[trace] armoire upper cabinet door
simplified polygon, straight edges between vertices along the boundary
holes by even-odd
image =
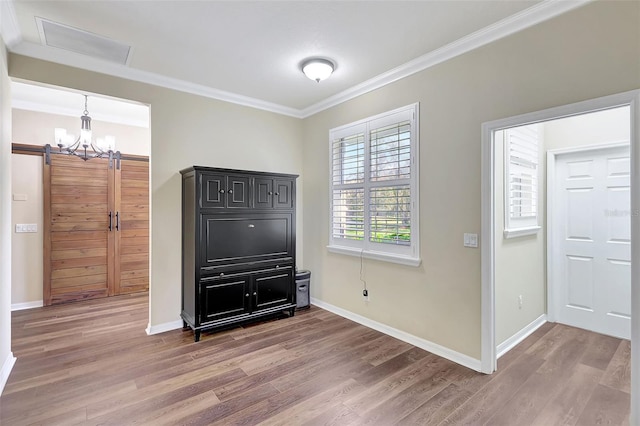
[[[273,179],[267,178],[257,178],[256,176],[254,186],[255,190],[255,194],[254,207],[258,209],[269,209],[273,207]]]
[[[274,201],[273,203],[275,208],[284,209],[293,209],[293,181],[286,179],[276,179],[274,182]]]
[[[246,176],[235,176],[231,175],[227,177],[227,208],[250,208],[250,177]]]
[[[226,192],[226,175],[220,174],[203,173],[201,176],[201,185],[200,204],[202,208],[225,208]]]
[[[202,208],[250,208],[250,178],[243,176],[236,176],[223,174],[203,173],[201,176],[201,193],[200,202]]]

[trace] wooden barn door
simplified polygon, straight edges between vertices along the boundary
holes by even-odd
[[[149,278],[149,171],[148,162],[144,161],[122,160],[120,166],[115,173],[118,220],[118,231],[115,235],[119,262],[116,264],[115,277],[115,294],[124,294],[148,290]]]
[[[148,174],[148,162],[112,159],[91,159],[86,161],[74,156],[49,154],[44,163],[44,248],[43,293],[44,305],[48,305],[148,290],[149,270],[148,235],[149,231]]]
[[[44,304],[47,305],[106,296],[113,294],[113,285],[108,269],[113,263],[112,257],[114,241],[109,229],[110,194],[109,189],[109,159],[95,159],[86,162],[77,157],[64,155],[50,155],[50,165],[45,161],[44,174]]]

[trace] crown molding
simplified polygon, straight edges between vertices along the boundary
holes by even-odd
[[[6,46],[10,49],[20,43],[22,39],[21,31],[17,22],[17,18],[12,0],[7,1],[0,1],[0,34]]]
[[[139,82],[162,87],[240,105],[268,111],[301,119],[300,110],[261,100],[170,77],[109,62],[68,51],[44,46],[24,41],[9,50],[13,53],[77,68]]]
[[[557,16],[591,2],[595,0],[545,0],[540,3],[495,23],[397,67],[310,106],[300,111],[302,118],[306,118],[327,109],[387,85],[485,45]]]
[[[382,87],[490,43],[589,3],[595,0],[545,0],[529,8],[435,50],[303,109],[298,109],[198,84],[89,57],[60,49],[50,48],[33,43],[22,41],[16,19],[12,1],[0,1],[2,8],[2,35],[7,45],[10,52],[51,62],[184,92],[297,118],[306,118],[327,109]],[[9,17],[5,16],[8,10]]]

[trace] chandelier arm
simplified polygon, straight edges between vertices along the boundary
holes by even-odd
[[[80,147],[80,143],[81,137],[79,136],[75,141],[74,143],[66,147],[64,147],[60,144],[58,145],[61,152],[65,151],[69,154],[74,155],[74,154],[78,149]]]
[[[106,153],[108,152],[106,151],[105,151],[98,146],[99,145],[94,145],[93,140],[90,144],[91,147],[94,153],[99,154],[94,156],[99,158]]]

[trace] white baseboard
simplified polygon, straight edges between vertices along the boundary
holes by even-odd
[[[378,322],[330,304],[312,297],[311,298],[311,304],[358,323],[370,328],[408,343],[456,363],[476,371],[480,371],[481,367],[481,361],[445,347]]]
[[[8,355],[2,366],[2,368],[0,371],[0,395],[2,394],[10,373],[16,361],[16,359],[10,351]]]
[[[526,326],[521,330],[497,346],[496,350],[497,354],[497,358],[499,358],[525,339],[547,322],[547,314],[543,314]]]
[[[11,311],[15,311],[29,309],[43,307],[43,302],[44,301],[40,300],[38,301],[24,302],[12,304],[11,307]]]
[[[174,321],[155,325],[148,324],[148,326],[145,330],[148,335],[153,335],[182,328],[183,324],[182,320],[178,320]]]

